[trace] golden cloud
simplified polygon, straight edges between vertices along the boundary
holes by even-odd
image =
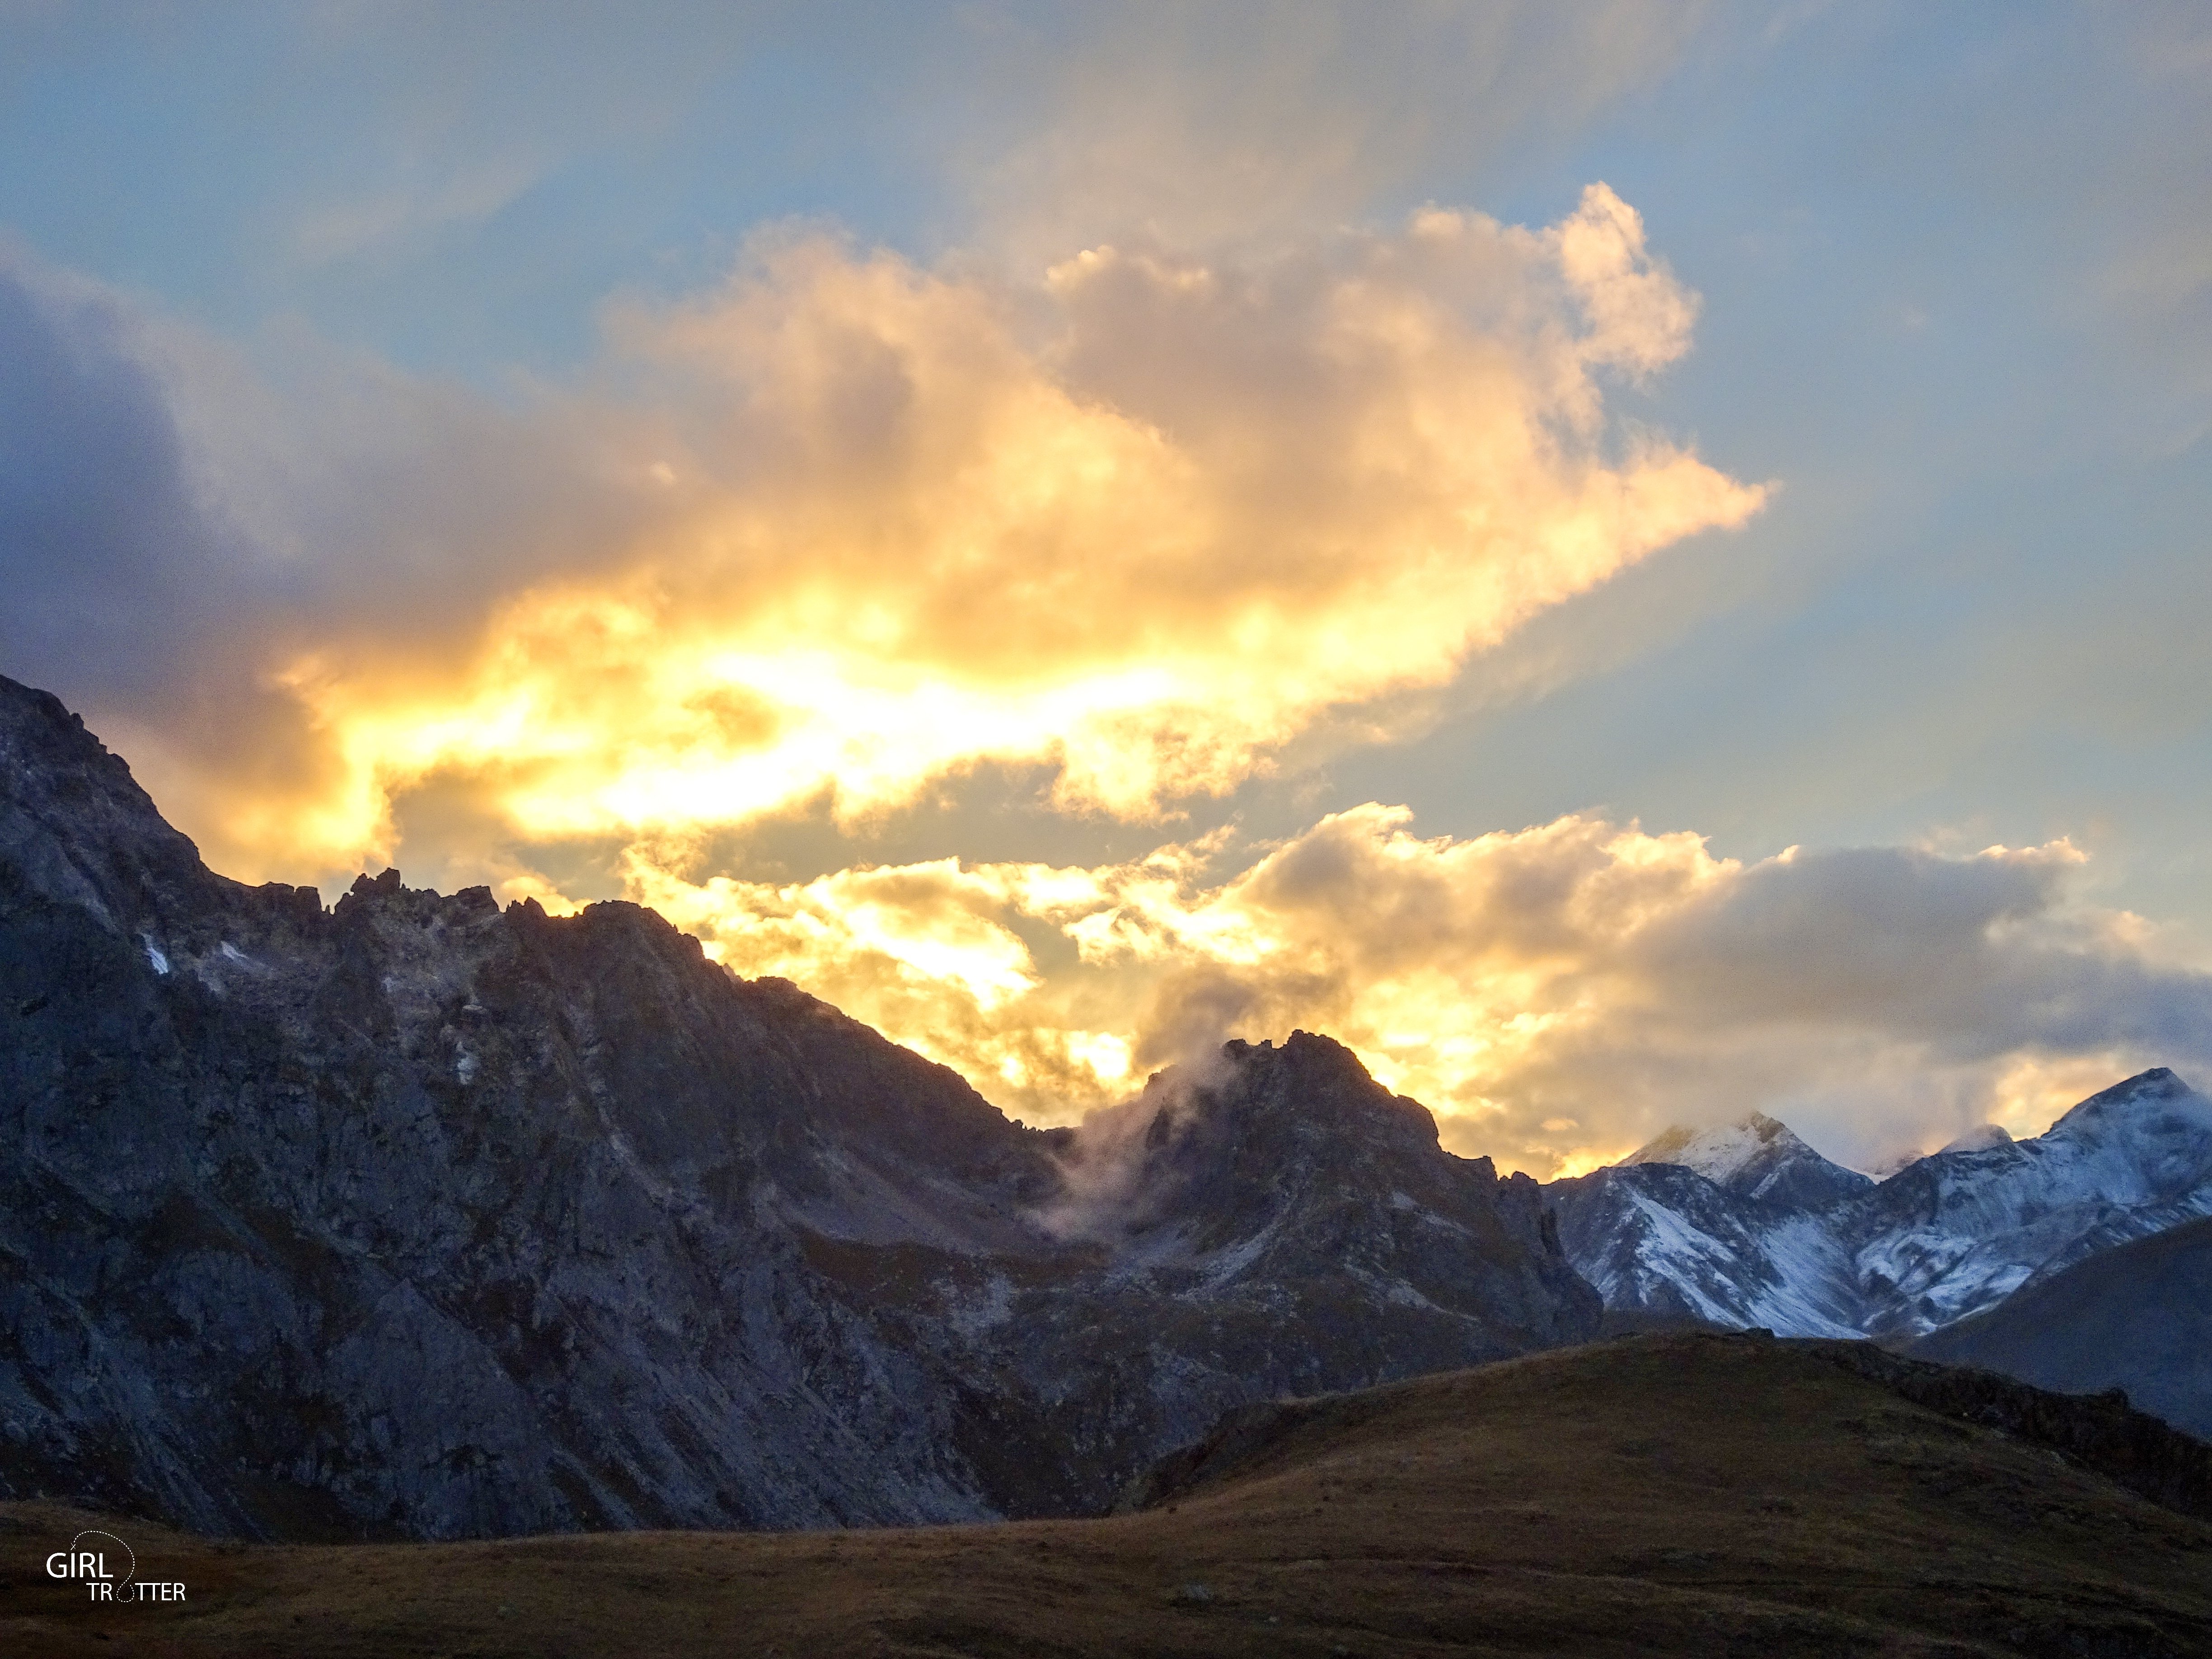
[[[1559,224],[1534,231],[1431,208],[1389,234],[1341,234],[1238,264],[1132,240],[1065,259],[1026,289],[797,233],[761,242],[721,292],[617,321],[626,376],[516,414],[412,383],[301,404],[304,425],[240,416],[217,374],[179,422],[222,464],[149,500],[218,500],[237,542],[196,636],[232,671],[155,732],[115,730],[225,867],[299,878],[407,843],[408,864],[560,908],[591,894],[560,870],[618,848],[627,890],[696,931],[737,971],[782,974],[952,1066],[1008,1108],[1051,1120],[1122,1097],[1149,1069],[1221,1038],[1316,1027],[1344,1037],[1385,1080],[1438,1108],[1455,1145],[1545,1174],[1587,1166],[1662,1127],[1760,1107],[1882,1141],[1996,1115],[2015,1128],[2130,1060],[2188,1060],[2212,1024],[2204,976],[2154,962],[2140,926],[2072,906],[2064,844],[1953,860],[1903,849],[1720,860],[1700,841],[1580,817],[1474,840],[1423,839],[1399,810],[1360,806],[1275,847],[1241,847],[1226,830],[1098,866],[939,861],[768,882],[709,865],[733,829],[831,811],[851,827],[1000,763],[1044,775],[1061,811],[1159,819],[1279,764],[1316,731],[1380,732],[1521,624],[1678,538],[1744,520],[1764,493],[1607,418],[1607,379],[1648,376],[1686,350],[1697,302],[1650,253],[1636,213],[1599,185]],[[238,641],[264,641],[278,701],[238,696]],[[314,487],[295,487],[305,452],[335,455]]]
[[[700,937],[735,972],[787,976],[963,1073],[1008,1109],[1062,1121],[1128,1094],[1146,1071],[1232,1035],[1275,1038],[1300,1025],[1340,1036],[1388,1084],[1438,1110],[1448,1141],[1546,1176],[1610,1162],[1673,1121],[1705,1121],[1790,1100],[1803,1127],[1845,1156],[1874,1157],[1898,1140],[1996,1118],[2026,1133],[2212,1011],[2212,977],[2148,962],[2132,918],[2072,908],[2063,886],[2081,856],[2064,842],[1954,859],[1905,849],[1783,854],[1752,865],[1713,856],[1701,838],[1578,817],[1465,840],[1416,836],[1406,811],[1371,804],[1334,816],[1224,874],[1233,851],[1224,835],[1099,868],[939,861],[781,884],[682,875],[671,860],[632,849],[629,890]]]
[[[1477,1121],[1523,1115],[1515,1085],[1540,1057],[1630,1010],[1642,997],[1624,955],[1627,943],[1741,871],[1688,835],[1655,836],[1578,817],[1521,832],[1458,842],[1413,836],[1407,811],[1370,805],[1333,816],[1223,880],[1206,876],[1230,853],[1225,836],[1160,849],[1145,860],[1091,869],[954,861],[839,872],[804,884],[769,884],[716,876],[690,882],[641,848],[629,855],[629,892],[707,940],[708,951],[739,974],[786,976],[968,1076],[995,1100],[1042,1120],[1066,1119],[1125,1095],[1143,1073],[1231,1035],[1278,1036],[1297,1025],[1326,1030],[1356,1048],[1380,1079],[1448,1115]],[[1048,972],[1023,936],[1024,925],[1040,921],[1073,946],[1072,957]]]
[[[901,806],[938,781],[991,761],[1049,767],[1059,806],[1138,820],[1237,786],[1319,722],[1451,678],[1468,654],[1669,542],[1748,518],[1764,497],[1661,438],[1608,434],[1600,376],[1648,374],[1686,350],[1695,301],[1647,250],[1638,216],[1602,185],[1545,231],[1430,209],[1395,234],[1345,235],[1245,268],[1203,264],[1158,247],[1097,247],[1060,264],[1029,291],[801,234],[761,242],[727,289],[686,307],[624,316],[615,331],[659,400],[653,417],[624,416],[623,441],[655,433],[659,452],[636,466],[639,526],[588,568],[511,593],[455,664],[429,668],[399,642],[337,642],[299,654],[277,676],[322,733],[339,781],[308,808],[260,817],[240,801],[227,836],[331,861],[389,849],[392,798],[431,779],[462,783],[508,836],[637,837],[744,822],[825,799],[844,823]]]

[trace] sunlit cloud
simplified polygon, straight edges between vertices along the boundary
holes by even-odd
[[[46,547],[99,549],[112,581],[176,596],[118,639],[152,688],[135,725],[94,712],[226,870],[289,878],[422,849],[411,832],[435,818],[447,875],[561,910],[607,890],[564,880],[545,848],[597,845],[628,895],[660,908],[740,974],[784,975],[963,1073],[1010,1111],[1065,1121],[1223,1037],[1325,1029],[1443,1117],[1449,1144],[1545,1175],[1590,1168],[1664,1126],[1764,1107],[1862,1160],[1992,1118],[2022,1133],[2124,1066],[2199,1056],[2212,1006],[2203,975],[2157,959],[2154,929],[2079,902],[2068,844],[1957,857],[1906,848],[1722,860],[1699,838],[1583,817],[1475,838],[1422,837],[1402,811],[1366,805],[1271,845],[1203,828],[1202,804],[1270,769],[1332,721],[1387,738],[1396,698],[1453,684],[1472,658],[1670,542],[1745,521],[1765,495],[1608,412],[1613,386],[1660,372],[1687,350],[1698,303],[1650,252],[1634,210],[1600,185],[1559,225],[1533,230],[1431,207],[1389,234],[1340,232],[1241,264],[1139,240],[1073,253],[1026,287],[796,230],[760,240],[726,287],[687,303],[616,313],[605,374],[518,413],[447,389],[322,364],[304,400],[87,289],[16,276],[3,322],[40,376],[39,430],[113,452],[100,491],[24,498]],[[992,766],[1023,769],[1060,816],[1177,825],[1147,857],[1094,863],[935,860],[773,880],[730,858],[733,831],[826,814],[854,835]],[[82,585],[31,589],[11,623],[33,653],[82,649]]]
[[[1904,849],[1784,854],[1752,864],[1714,857],[1702,839],[1581,817],[1466,840],[1416,836],[1405,811],[1371,805],[1332,816],[1285,844],[1241,851],[1224,835],[1098,869],[935,862],[780,884],[682,875],[675,858],[632,852],[630,891],[697,933],[736,972],[788,976],[962,1072],[1007,1109],[1050,1121],[1123,1097],[1146,1072],[1231,1036],[1276,1039],[1295,1027],[1324,1030],[1351,1044],[1381,1079],[1439,1111],[1448,1142],[1547,1176],[1615,1159],[1671,1121],[1710,1122],[1758,1107],[1784,1112],[1835,1155],[1870,1162],[1906,1142],[1930,1147],[1984,1120],[2029,1134],[2127,1066],[2207,1057],[2212,976],[2154,959],[2139,918],[2081,907],[2069,890],[2081,856],[2065,842],[1951,858]],[[1051,960],[1030,947],[1040,922],[1060,942]]]
[[[616,335],[661,400],[664,451],[640,470],[653,501],[634,533],[581,576],[522,589],[496,605],[473,649],[428,672],[412,654],[353,641],[305,653],[276,670],[337,758],[343,782],[283,832],[338,852],[388,842],[390,799],[430,775],[474,780],[488,815],[520,838],[648,834],[741,823],[823,798],[843,823],[903,806],[934,781],[990,761],[1048,766],[1060,808],[1150,819],[1269,769],[1282,745],[1330,715],[1451,678],[1469,654],[1670,542],[1747,519],[1764,497],[1662,437],[1607,425],[1603,376],[1646,376],[1687,349],[1696,301],[1647,250],[1639,218],[1607,187],[1592,185],[1574,215],[1541,232],[1432,208],[1393,234],[1342,234],[1251,267],[1208,265],[1157,247],[1084,251],[1025,291],[803,233],[763,240],[726,289],[685,306],[619,316]]]

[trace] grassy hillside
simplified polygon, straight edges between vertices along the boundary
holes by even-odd
[[[14,1504],[0,1514],[0,1652],[358,1655],[751,1655],[2167,1654],[2212,1653],[2212,1524],[2154,1504],[2045,1443],[1917,1405],[1818,1346],[1683,1334],[1629,1339],[1395,1386],[1249,1420],[1160,1479],[1154,1507],[1097,1520],[832,1534],[630,1534],[448,1545],[273,1547],[221,1545],[110,1521],[138,1551],[141,1577],[185,1581],[186,1602],[95,1610],[39,1567],[87,1519],[44,1504]]]

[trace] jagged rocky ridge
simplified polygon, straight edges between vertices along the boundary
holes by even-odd
[[[2145,1072],[2078,1103],[2040,1137],[2015,1142],[2000,1133],[1971,1135],[1875,1182],[1828,1162],[1775,1121],[1758,1115],[1716,1131],[1670,1131],[1620,1165],[1549,1185],[1568,1255],[1614,1310],[1675,1315],[1802,1336],[1917,1336],[1982,1311],[2110,1248],[2212,1213],[2212,1103],[2164,1066]]]
[[[1339,1045],[1304,1033],[1156,1079],[1141,1098],[1082,1135],[1014,1126],[960,1080],[780,981],[739,981],[649,910],[608,902],[570,918],[365,878],[327,912],[312,890],[242,886],[210,872],[113,757],[52,697],[0,679],[0,1496],[52,1495],[246,1534],[454,1536],[594,1526],[890,1524],[1098,1509],[1136,1471],[1241,1403],[1468,1364],[1592,1335],[1599,1302],[1565,1259],[1534,1182],[1443,1152],[1426,1111],[1381,1089]]]

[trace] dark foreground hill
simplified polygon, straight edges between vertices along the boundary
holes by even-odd
[[[1988,1312],[1923,1337],[1912,1351],[1929,1359],[1985,1367],[2050,1389],[2077,1393],[2123,1388],[2136,1405],[2193,1434],[2212,1437],[2212,1218],[2101,1251],[2048,1279],[2032,1283]]]
[[[2167,1481],[2177,1501],[2205,1508],[2208,1449],[2105,1402],[2057,1400],[2000,1380],[1904,1363],[1856,1346],[1675,1335],[1628,1339],[1253,1414],[1160,1478],[1153,1507],[1104,1519],[844,1533],[602,1534],[462,1544],[301,1547],[217,1546],[110,1520],[138,1553],[141,1576],[185,1583],[185,1601],[95,1611],[38,1568],[87,1518],[34,1504],[0,1508],[0,1650],[33,1654],[547,1655],[1014,1656],[1654,1655],[2191,1656],[2212,1651],[2212,1524],[2147,1501],[2083,1459]]]
[[[196,1530],[292,1540],[478,1535],[621,1527],[873,1525],[1095,1511],[1133,1474],[1241,1401],[1364,1385],[1589,1338],[1599,1307],[1546,1226],[1536,1184],[1443,1152],[1428,1112],[1378,1086],[1348,1051],[1321,1036],[1226,1048],[1201,1073],[1170,1073],[1091,1134],[1016,1126],[958,1079],[780,981],[739,981],[652,911],[608,902],[570,918],[365,877],[329,909],[310,889],[243,886],[210,872],[114,757],[54,698],[0,678],[0,1498],[52,1498],[159,1516]]]

